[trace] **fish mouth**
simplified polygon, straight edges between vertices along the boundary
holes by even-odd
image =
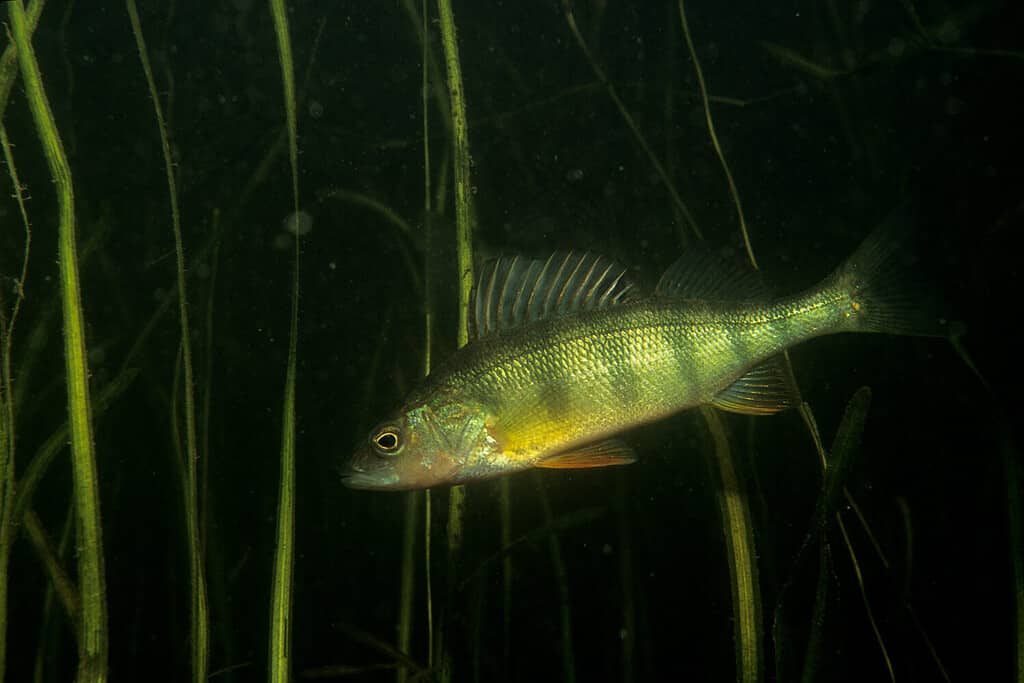
[[[398,475],[394,473],[382,474],[384,473],[369,473],[352,471],[342,477],[342,484],[348,488],[368,490],[395,489],[398,482]]]

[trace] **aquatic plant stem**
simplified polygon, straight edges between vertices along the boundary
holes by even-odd
[[[738,680],[748,683],[760,680],[763,671],[761,601],[757,575],[757,556],[749,506],[746,495],[742,489],[724,427],[719,416],[710,408],[703,408],[701,412],[713,437],[719,474],[719,493],[721,510],[726,531],[726,543],[732,580]],[[750,242],[741,202],[736,186],[715,132],[706,85],[687,22],[683,0],[679,0],[678,7],[684,38],[696,72],[708,130],[712,145],[725,173],[749,259],[755,270],[758,266]]]
[[[571,32],[598,80],[602,83],[637,143],[641,148],[666,188],[675,207],[685,217],[686,223],[697,239],[703,239],[703,235],[693,215],[678,193],[672,181],[661,162],[655,154],[635,121],[618,94],[617,90],[608,78],[592,54],[577,26],[570,0],[563,0],[563,11]]]
[[[11,89],[18,73],[17,50],[14,41],[10,41],[0,57],[0,122],[4,119]],[[28,31],[30,35],[34,33],[40,15],[45,5],[45,0],[31,0],[26,9]]]
[[[9,316],[5,309],[6,303],[0,290],[0,681],[5,680],[6,660],[8,573],[10,555],[16,532],[14,512],[14,503],[16,487],[15,428],[15,404],[11,366],[14,330],[21,304],[24,298],[24,284],[27,274],[31,244],[31,228],[25,205],[25,199],[6,129],[0,119],[0,141],[24,227],[25,235],[21,272],[16,282],[15,299]]]
[[[271,601],[268,677],[271,683],[288,683],[291,678],[291,663],[290,658],[294,560],[295,501],[295,443],[296,425],[295,391],[297,359],[300,254],[299,231],[296,229],[292,287],[289,343],[282,411],[282,438],[278,497],[276,545]],[[293,61],[284,0],[269,0],[274,23],[281,69],[287,124],[294,213],[299,211],[297,132],[297,119]]]
[[[468,342],[468,324],[469,303],[473,280],[472,245],[473,217],[468,128],[463,83],[459,58],[455,23],[450,0],[438,0],[438,7],[447,74],[448,91],[451,107],[453,137],[456,225],[456,237],[459,303],[457,338],[459,348]],[[465,488],[460,485],[450,488],[447,533],[448,555],[447,579],[448,597],[452,596],[456,578],[457,563],[463,540],[463,518],[465,506]],[[451,639],[442,635],[440,665],[442,682],[451,679],[450,659],[448,655]],[[447,619],[445,628],[450,632],[451,619]]]
[[[705,406],[700,409],[713,439],[718,476],[719,501],[726,532],[725,536],[732,588],[737,647],[737,679],[743,683],[750,683],[760,680],[763,666],[761,651],[761,603],[756,561],[756,553],[749,507],[735,467],[724,425],[715,409]]]
[[[698,81],[706,122],[711,142],[726,177],[729,189],[737,215],[738,221],[748,257],[754,268],[759,269],[751,244],[748,229],[745,218],[737,187],[718,139],[710,108],[710,102],[704,77],[689,29],[685,11],[684,0],[678,0],[678,7],[683,33]]]
[[[457,260],[459,283],[459,317],[457,335],[459,348],[468,342],[468,323],[469,301],[473,283],[472,243],[473,221],[470,151],[465,100],[454,20],[450,0],[438,0],[440,21],[447,73],[447,80],[452,114],[453,132],[456,226]]]
[[[158,127],[168,188],[172,228],[175,246],[182,363],[184,375],[183,395],[184,399],[185,444],[184,477],[182,482],[183,498],[186,519],[190,582],[191,586],[190,617],[192,679],[197,683],[204,683],[207,677],[209,650],[209,629],[208,598],[203,550],[201,540],[202,512],[199,507],[198,484],[199,455],[197,446],[194,372],[191,345],[191,328],[189,320],[184,248],[179,207],[168,130],[161,106],[135,1],[125,1]],[[177,431],[176,421],[172,428]]]
[[[58,234],[58,255],[64,328],[64,349],[71,444],[73,485],[75,496],[79,583],[82,600],[82,625],[77,679],[81,682],[105,681],[107,677],[108,636],[106,594],[99,492],[90,403],[85,328],[76,250],[74,194],[71,173],[44,89],[30,38],[24,9],[20,0],[9,2],[12,33],[16,45],[28,102],[57,192],[59,221]]]
[[[422,26],[419,32],[422,54],[421,104],[423,140],[424,186],[424,208],[423,291],[424,325],[423,377],[429,376],[431,367],[432,321],[433,317],[432,297],[430,291],[431,183],[430,168],[428,74],[428,46],[427,35],[428,7],[427,0],[422,1]],[[402,557],[397,641],[399,649],[410,656],[411,643],[415,568],[415,545],[417,521],[421,495],[414,491],[405,493],[406,508],[403,525]],[[427,604],[428,628],[432,628],[432,609],[428,566],[427,581]],[[399,667],[396,672],[396,683],[406,683],[409,673],[408,667]],[[406,11],[415,18],[416,12],[411,0],[405,0]],[[426,514],[429,518],[429,497],[425,497]],[[426,531],[429,536],[429,519]]]
[[[535,470],[534,477],[545,520],[549,550],[555,574],[555,581],[558,589],[563,680],[567,683],[574,683],[576,678],[572,636],[571,604],[567,572],[563,558],[550,503],[541,479]]]

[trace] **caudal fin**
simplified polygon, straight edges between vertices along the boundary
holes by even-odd
[[[873,231],[846,262],[832,276],[832,286],[837,286],[849,296],[849,329],[858,331],[925,336],[949,336],[947,322],[940,312],[942,308],[938,291],[928,284],[918,269],[914,266],[915,258],[910,243],[909,221],[903,212],[899,212]]]

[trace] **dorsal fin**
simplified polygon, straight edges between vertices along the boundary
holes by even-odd
[[[706,246],[697,244],[689,247],[678,260],[667,269],[658,282],[656,289],[658,295],[694,300],[739,301],[752,300],[761,300],[769,298],[770,292],[757,272],[728,262]]]
[[[508,329],[537,320],[616,304],[634,297],[637,291],[635,285],[627,276],[625,267],[608,258],[589,252],[555,252],[546,259],[525,259],[518,256],[503,257],[487,263],[480,271],[471,308],[474,312],[476,336],[480,337],[496,330]]]

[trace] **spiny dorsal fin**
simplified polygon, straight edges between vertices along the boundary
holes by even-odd
[[[550,456],[538,462],[536,466],[541,468],[574,469],[593,468],[627,464],[631,464],[637,460],[636,454],[632,448],[620,440],[614,438],[598,442]]]
[[[776,356],[753,368],[716,396],[712,404],[721,409],[742,414],[759,415],[775,413],[795,405],[799,401],[796,389],[791,383],[781,356]]]
[[[541,319],[616,304],[636,296],[636,287],[628,277],[624,267],[608,258],[589,252],[555,252],[546,259],[525,259],[518,256],[500,258],[488,263],[481,269],[474,295],[475,334],[480,337],[496,330],[507,329]]]
[[[761,300],[769,298],[770,292],[757,272],[728,262],[709,248],[698,244],[688,248],[679,259],[668,268],[660,279],[656,288],[656,294],[691,300],[742,301],[751,300]]]

